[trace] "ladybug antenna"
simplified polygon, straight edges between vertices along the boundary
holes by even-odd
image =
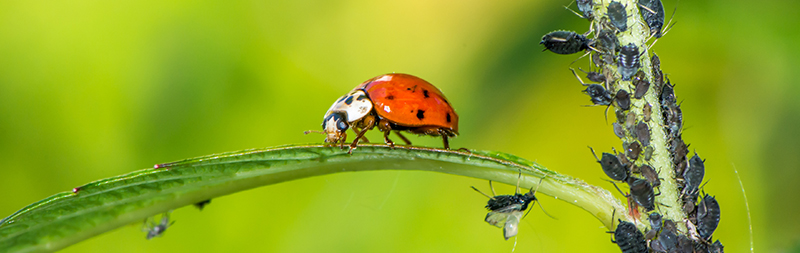
[[[316,130],[306,130],[308,131],[304,131],[305,136],[306,135],[310,133],[314,133],[325,134],[325,132]]]

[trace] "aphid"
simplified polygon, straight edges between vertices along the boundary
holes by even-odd
[[[342,148],[346,140],[345,130],[352,127],[357,136],[350,146],[350,152],[357,147],[359,141],[367,131],[377,126],[380,131],[384,132],[384,141],[390,146],[394,147],[394,142],[387,137],[393,131],[408,144],[411,142],[398,131],[408,131],[415,134],[438,136],[442,137],[445,149],[449,149],[448,137],[455,137],[458,133],[458,116],[450,104],[438,88],[424,80],[415,76],[406,74],[387,74],[375,77],[366,81],[359,85],[347,95],[337,100],[325,114],[322,126],[327,137],[324,142],[334,145],[339,144]]]
[[[527,193],[523,194],[519,194],[519,184],[514,195],[496,195],[490,181],[489,180],[490,187],[494,196],[490,196],[482,192],[473,186],[472,189],[480,193],[489,198],[486,207],[490,212],[486,215],[485,220],[488,223],[499,228],[503,228],[505,241],[518,234],[518,225],[522,218],[524,218],[523,214],[528,207],[529,204],[537,202],[535,195],[536,190],[532,189]],[[543,178],[541,178],[538,185],[541,185]]]
[[[666,118],[668,122],[668,128],[669,132],[673,135],[677,135],[680,131],[682,126],[682,112],[680,106],[675,105],[668,108],[664,111],[668,116]]]
[[[627,117],[625,112],[620,110],[617,110],[615,114],[617,119],[617,122],[621,124],[627,123],[626,122]]]
[[[661,234],[658,235],[658,240],[653,241],[650,245],[654,251],[659,252],[667,253],[668,252],[674,252],[678,246],[678,231],[673,221],[665,218],[663,227],[661,229]]]
[[[625,90],[624,89],[620,89],[616,94],[615,99],[617,103],[618,106],[623,110],[629,110],[631,102],[629,93]]]
[[[716,240],[714,243],[709,246],[708,251],[711,253],[723,253],[724,251],[724,247],[719,240]]]
[[[664,24],[665,16],[665,12],[661,0],[639,0],[638,3],[640,12],[644,21],[645,21],[650,29],[650,33],[657,38],[659,38],[663,35],[661,30]]]
[[[642,150],[641,151],[641,146],[638,142],[634,142],[626,145],[625,144],[624,142],[623,145],[625,149],[627,157],[634,161],[637,160]]]
[[[678,236],[678,241],[676,249],[675,247],[675,252],[685,252],[689,253],[690,252],[694,252],[693,249],[692,240],[690,239],[685,235],[682,234]]]
[[[81,190],[81,187],[76,187],[72,189],[72,192],[76,194]]]
[[[607,12],[610,20],[613,25],[621,32],[627,31],[627,15],[626,6],[623,6],[620,2],[612,1],[607,8]]]
[[[602,86],[598,84],[590,84],[583,92],[590,96],[592,103],[596,105],[610,105],[613,99],[611,93]]]
[[[649,146],[651,137],[650,134],[650,130],[647,124],[643,122],[638,123],[634,128],[634,132],[640,142],[641,142],[643,146]]]
[[[661,229],[662,225],[662,217],[659,213],[655,212],[649,214],[648,218],[651,225],[651,228],[645,235],[646,240],[652,240],[657,234]]]
[[[633,198],[636,203],[645,208],[645,210],[649,212],[654,210],[655,206],[654,207],[655,201],[654,202],[655,194],[652,186],[647,180],[631,177],[627,180],[630,187],[630,194]]]
[[[639,99],[641,99],[645,94],[649,88],[651,84],[647,81],[643,71],[639,70],[634,76],[632,82],[632,83],[635,87],[634,98]]]
[[[634,224],[629,222],[623,221],[619,219],[619,223],[614,233],[614,238],[612,242],[617,244],[620,248],[623,253],[644,253],[648,252],[647,244],[645,240],[644,236],[637,228]]]
[[[663,85],[661,93],[661,98],[660,100],[663,110],[667,111],[666,110],[676,105],[676,98],[674,92],[673,86],[668,81],[666,85]]]
[[[651,146],[646,146],[643,153],[645,161],[649,161],[651,158],[654,151],[654,148]]]
[[[618,57],[618,70],[621,76],[623,81],[630,81],[632,76],[640,66],[639,59],[640,56],[638,47],[634,43],[630,43],[622,47]]]
[[[608,29],[601,29],[596,38],[597,45],[606,53],[612,55],[616,54],[616,52],[620,50],[620,44],[618,39],[612,30]]]
[[[598,159],[595,153],[591,147],[589,147],[592,153],[596,159],[598,163],[600,163],[603,170],[608,177],[614,180],[621,181],[625,181],[628,177],[629,172],[627,167],[624,166],[616,156],[609,153],[602,153],[602,159]]]
[[[663,85],[663,74],[660,67],[660,59],[654,52],[651,58],[653,80],[655,87],[656,91],[657,90]]]
[[[720,220],[720,207],[716,199],[711,196],[706,194],[701,201],[699,206],[697,208],[697,231],[700,236],[705,240],[710,240],[711,237],[718,225]]]
[[[597,72],[590,71],[588,72],[581,69],[580,70],[587,74],[586,78],[594,82],[602,83],[606,81],[606,77],[604,74]]]
[[[615,134],[617,136],[620,138],[624,138],[625,137],[625,133],[623,128],[618,122],[614,122],[613,124],[612,122],[612,127]]]
[[[702,181],[704,177],[704,171],[705,173],[704,165],[704,161],[696,154],[689,160],[689,164],[688,168],[684,171],[683,177],[685,181],[684,193],[688,194],[692,194],[696,192]]]
[[[640,167],[640,171],[641,173],[645,178],[653,187],[657,187],[660,186],[660,180],[656,171],[650,166],[646,164]]]
[[[652,110],[652,106],[648,103],[646,103],[643,109],[643,119],[645,122],[649,122],[651,119]]]
[[[176,222],[174,221],[170,222],[169,217],[169,213],[164,213],[160,222],[152,221],[148,223],[149,219],[153,218],[153,217],[146,219],[143,224],[143,232],[147,232],[146,239],[151,239],[155,237],[159,237],[163,235],[167,228],[172,226]]]
[[[698,192],[693,192],[695,193],[687,194],[683,195],[682,199],[684,203],[683,208],[684,213],[688,215],[688,214],[692,214],[695,213],[696,209],[696,204],[698,196]]]
[[[630,112],[626,115],[625,124],[625,128],[629,130],[631,132],[634,126],[636,115],[634,112]]]
[[[211,203],[211,199],[207,199],[207,200],[202,201],[194,204],[195,207],[202,211],[205,206]]]
[[[593,11],[592,13],[593,5],[593,1],[591,0],[576,0],[576,4],[577,4],[579,10],[583,13],[583,17],[587,19],[592,20],[593,18]]]
[[[559,54],[573,54],[588,49],[592,40],[587,38],[583,35],[577,33],[573,31],[566,31],[560,30],[558,31],[554,31],[544,35],[540,43],[544,45],[546,50]]]

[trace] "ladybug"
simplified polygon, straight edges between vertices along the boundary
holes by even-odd
[[[389,139],[389,135],[393,130],[408,146],[412,143],[398,131],[407,131],[415,134],[437,136],[442,136],[445,149],[449,149],[448,137],[455,137],[458,133],[458,116],[440,90],[428,82],[416,76],[406,74],[393,73],[378,76],[368,80],[354,88],[351,92],[337,100],[326,113],[322,124],[323,132],[326,136],[325,142],[342,147],[346,141],[346,130],[352,127],[357,136],[350,146],[350,153],[355,148],[366,132],[377,126],[380,131],[384,132],[384,142],[394,148],[394,142]]]

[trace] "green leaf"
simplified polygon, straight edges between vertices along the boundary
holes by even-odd
[[[211,155],[158,165],[153,168],[136,171],[123,175],[93,182],[77,188],[72,192],[60,193],[30,205],[0,221],[0,251],[23,252],[54,251],[105,232],[131,223],[142,222],[145,218],[177,208],[213,198],[261,186],[314,176],[336,173],[375,170],[415,170],[432,171],[484,179],[515,185],[519,181],[520,187],[528,189],[538,187],[538,193],[554,197],[580,207],[596,217],[610,229],[613,209],[625,210],[621,204],[607,191],[568,176],[558,174],[530,161],[506,153],[477,151],[468,152],[414,147],[397,147],[393,149],[386,145],[360,145],[352,154],[338,148],[319,145],[300,145],[248,150]],[[540,178],[544,178],[541,186],[537,186]]]

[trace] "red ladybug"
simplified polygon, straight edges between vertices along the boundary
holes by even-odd
[[[346,137],[346,129],[351,128],[358,134],[350,146],[352,151],[366,132],[377,126],[380,131],[384,132],[384,141],[393,148],[394,144],[388,137],[392,130],[409,146],[411,142],[398,131],[406,131],[421,135],[442,136],[445,149],[449,149],[448,137],[455,137],[458,133],[458,116],[440,90],[426,81],[413,75],[403,74],[387,74],[372,78],[359,85],[348,94],[337,100],[325,114],[322,126],[324,132],[327,136],[325,143],[345,145]]]

